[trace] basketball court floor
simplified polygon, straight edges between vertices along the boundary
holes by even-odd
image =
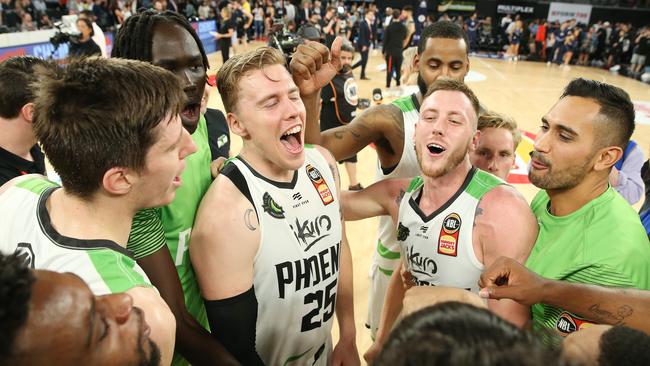
[[[470,73],[465,80],[477,95],[481,103],[489,109],[512,116],[517,122],[525,137],[519,147],[517,161],[510,178],[514,185],[530,202],[538,190],[526,180],[526,165],[529,159],[527,154],[532,148],[532,140],[541,123],[541,118],[557,101],[565,85],[574,78],[580,77],[593,79],[615,85],[627,91],[634,102],[637,112],[637,124],[633,139],[638,142],[647,159],[650,148],[650,85],[628,78],[616,75],[604,70],[587,67],[572,66],[568,68],[537,62],[514,62],[470,56]],[[354,270],[354,293],[357,345],[361,355],[368,349],[372,342],[364,325],[366,320],[370,264],[376,243],[375,233],[378,222],[377,218],[347,223],[347,236],[351,247]],[[359,68],[354,71],[359,91],[359,97],[372,99],[372,89],[385,87],[385,63],[380,52],[372,50],[370,56],[367,71],[368,81],[358,80]],[[358,177],[363,186],[369,186],[374,180],[377,161],[375,150],[367,146],[358,156]],[[211,67],[208,74],[214,75],[222,64],[220,54],[214,53],[208,56]],[[209,107],[224,110],[217,90],[212,88]],[[231,154],[236,155],[241,147],[241,140],[232,133]],[[394,89],[384,93],[384,103],[389,103],[399,91]],[[348,186],[346,173],[343,166],[339,165],[343,188]],[[261,45],[261,43],[253,43],[247,49]],[[638,210],[642,202],[634,206]],[[410,89],[404,88],[403,92],[408,93]]]

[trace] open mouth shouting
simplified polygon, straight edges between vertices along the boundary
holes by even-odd
[[[302,129],[302,125],[297,125],[284,132],[280,138],[280,140],[283,145],[289,153],[296,154],[302,152],[303,148],[303,143],[301,133]]]
[[[184,107],[180,114],[183,125],[188,129],[188,132],[193,133],[195,129],[199,119],[200,115],[200,102],[190,101]],[[191,127],[191,130],[186,127]]]
[[[439,156],[443,154],[446,150],[446,148],[441,145],[434,143],[429,143],[428,145],[427,143],[427,148],[431,156]]]

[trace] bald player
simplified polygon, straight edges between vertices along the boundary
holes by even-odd
[[[418,71],[418,93],[400,98],[391,103],[372,107],[346,125],[322,132],[318,126],[320,89],[329,82],[338,70],[339,47],[332,46],[332,61],[329,61],[329,52],[325,46],[314,42],[299,46],[292,59],[291,66],[295,81],[300,89],[307,113],[307,119],[305,136],[306,142],[320,145],[328,149],[338,161],[349,158],[371,143],[375,143],[378,159],[377,180],[392,178],[411,178],[420,174],[414,147],[411,140],[419,115],[420,103],[429,86],[440,76],[450,77],[462,81],[469,70],[468,41],[464,31],[457,24],[442,21],[434,23],[423,30],[413,62],[414,66]],[[389,216],[381,216],[379,225],[377,245],[371,270],[372,282],[369,298],[368,325],[374,338],[378,326],[385,293],[391,275],[399,263],[400,253],[395,233],[396,229]]]

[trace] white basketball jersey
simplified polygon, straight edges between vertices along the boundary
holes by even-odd
[[[324,157],[313,147],[305,145],[305,161],[302,167],[296,171],[292,183],[273,182],[255,171],[245,162],[238,158],[230,160],[236,165],[246,181],[261,229],[259,248],[254,260],[254,289],[258,304],[256,331],[256,351],[266,365],[328,365],[331,352],[331,328],[335,311],[342,229],[339,205],[334,178]]]
[[[400,161],[396,167],[388,174],[384,174],[378,161],[377,166],[377,181],[393,178],[412,178],[421,174],[414,146],[413,139],[415,129],[415,125],[419,119],[419,104],[415,94],[394,100],[392,104],[398,106],[402,112],[404,123],[404,145]],[[390,276],[399,263],[400,256],[399,247],[396,237],[396,228],[390,216],[381,216],[379,223],[377,235],[377,249],[374,254],[372,270],[377,269],[386,276]]]
[[[2,235],[0,242],[0,252],[4,254],[18,253],[32,269],[38,269],[74,273],[83,279],[95,295],[102,295],[126,291],[135,286],[151,287],[149,279],[131,256],[130,252],[113,241],[105,240],[83,240],[66,237],[57,232],[52,225],[46,206],[47,199],[59,186],[41,177],[31,177],[20,181],[0,195],[0,231]]]
[[[504,182],[490,174],[472,167],[459,190],[443,205],[438,210],[426,216],[419,208],[419,201],[424,183],[421,177],[417,177],[412,180],[399,208],[397,239],[400,244],[405,268],[411,272],[418,286],[445,286],[465,289],[478,293],[478,280],[484,268],[483,264],[476,257],[473,244],[474,219],[479,202],[483,195]]]

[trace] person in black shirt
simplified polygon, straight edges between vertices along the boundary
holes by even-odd
[[[221,18],[218,23],[218,32],[215,36],[218,43],[218,47],[221,51],[223,63],[225,63],[229,58],[232,37],[234,32],[234,26],[232,18],[232,11],[228,6],[224,6],[221,10],[220,14]]]
[[[78,42],[71,42],[69,52],[69,57],[77,57],[97,55],[101,55],[101,49],[91,38],[94,34],[91,21],[85,18],[79,18],[76,23],[77,27],[81,34],[81,37]]]
[[[20,175],[36,173],[45,175],[45,165],[44,156],[38,145],[32,129],[33,102],[34,94],[29,85],[37,80],[32,71],[36,65],[48,65],[45,61],[31,56],[22,56],[8,59],[0,63],[0,132],[0,181],[0,185]]]
[[[342,125],[347,124],[356,116],[356,111],[358,103],[358,89],[352,73],[351,65],[354,55],[354,49],[350,44],[344,43],[341,48],[340,57],[342,68],[327,85],[322,88],[321,93],[322,105],[320,117],[320,127],[322,131],[338,127]],[[356,154],[349,158],[339,161],[339,163],[344,163],[349,179],[349,190],[360,190],[363,188],[358,181],[356,171],[357,156]]]
[[[382,52],[386,60],[387,67],[386,86],[389,89],[393,72],[396,74],[396,85],[400,87],[401,69],[403,58],[402,54],[407,36],[407,28],[399,21],[400,13],[399,9],[395,9],[393,12],[392,21],[386,29],[384,33],[384,40]]]

